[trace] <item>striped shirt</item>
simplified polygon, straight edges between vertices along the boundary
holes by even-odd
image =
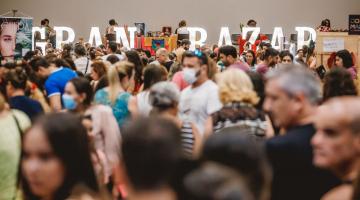
[[[188,158],[192,158],[193,157],[194,145],[195,138],[193,134],[192,124],[189,122],[184,122],[182,123],[181,132],[181,139],[184,156]]]

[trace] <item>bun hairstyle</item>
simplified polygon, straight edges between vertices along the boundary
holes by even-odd
[[[160,111],[163,111],[169,108],[176,106],[179,101],[180,97],[180,91],[178,87],[173,83],[164,81],[162,82],[157,83],[151,87],[149,97],[150,104],[156,109]]]
[[[27,82],[28,78],[25,72],[22,68],[17,67],[13,69],[12,69],[5,75],[5,79],[6,81],[11,83],[12,86],[16,89],[21,89],[25,90],[27,85]]]

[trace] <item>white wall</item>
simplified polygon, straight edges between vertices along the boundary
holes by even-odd
[[[250,0],[246,1],[242,0],[132,0],[18,0],[0,0],[0,15],[14,8],[33,17],[35,25],[39,25],[41,19],[48,18],[52,26],[68,26],[73,28],[76,33],[76,37],[84,37],[88,39],[91,26],[98,26],[104,31],[109,19],[114,17],[120,25],[126,24],[131,25],[135,22],[145,22],[148,30],[160,30],[162,26],[171,25],[174,30],[181,19],[187,20],[189,26],[199,26],[205,28],[208,32],[208,43],[217,43],[221,26],[229,26],[232,33],[237,33],[240,31],[239,26],[240,21],[245,24],[249,18],[254,18],[262,29],[262,33],[272,33],[274,26],[283,26],[285,34],[294,33],[295,26],[307,26],[314,27],[318,26],[322,19],[327,18],[331,20],[333,27],[347,29],[348,17],[349,14],[360,14],[360,0]]]

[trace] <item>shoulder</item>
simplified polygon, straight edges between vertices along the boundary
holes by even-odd
[[[288,148],[288,147],[292,145],[289,145],[292,139],[287,135],[283,135],[285,136],[277,136],[270,139],[266,141],[266,148],[271,151],[272,150],[279,150]]]
[[[179,71],[175,73],[172,80],[174,81],[178,81],[182,79],[183,77],[183,71]]]
[[[331,190],[324,195],[321,199],[322,200],[330,200],[347,199],[351,199],[353,193],[353,189],[352,185],[341,185]]]
[[[181,96],[185,96],[190,94],[188,93],[190,93],[192,89],[191,85],[189,85],[189,86],[185,88],[185,89],[181,91]]]
[[[112,111],[111,107],[105,105],[99,104],[92,106],[91,110],[95,113],[101,114],[102,115],[106,115],[111,114],[112,116]]]
[[[72,70],[68,68],[64,68],[60,71],[62,72],[70,75],[74,77],[77,77],[77,74]]]
[[[207,88],[209,90],[218,90],[218,85],[211,80],[209,80],[204,83],[205,88]]]
[[[18,120],[19,124],[20,125],[22,130],[25,130],[31,126],[31,122],[27,115],[21,111],[13,109],[14,110],[11,110],[12,113],[17,120]]]
[[[97,91],[96,90],[95,97],[101,97],[106,94],[107,94],[107,93],[104,88],[102,89],[101,89]]]

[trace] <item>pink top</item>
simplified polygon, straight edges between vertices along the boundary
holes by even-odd
[[[357,79],[357,71],[355,67],[356,66],[351,66],[353,67],[347,68],[347,71],[351,74],[352,78],[353,79]]]
[[[173,77],[172,80],[172,82],[176,84],[179,87],[180,91],[181,91],[187,87],[188,86],[190,85],[184,80],[183,73],[183,71],[178,71],[180,72],[176,72]]]
[[[233,68],[243,70],[245,72],[249,71],[250,69],[249,65],[246,63],[241,62],[237,62],[229,66],[229,68]]]
[[[106,159],[105,168],[104,173],[105,171],[105,177],[109,177],[112,173],[113,166],[119,161],[120,153],[120,143],[121,137],[119,127],[110,107],[102,105],[94,105],[87,110],[85,114],[90,114],[92,118],[95,149],[102,151],[105,155]]]

